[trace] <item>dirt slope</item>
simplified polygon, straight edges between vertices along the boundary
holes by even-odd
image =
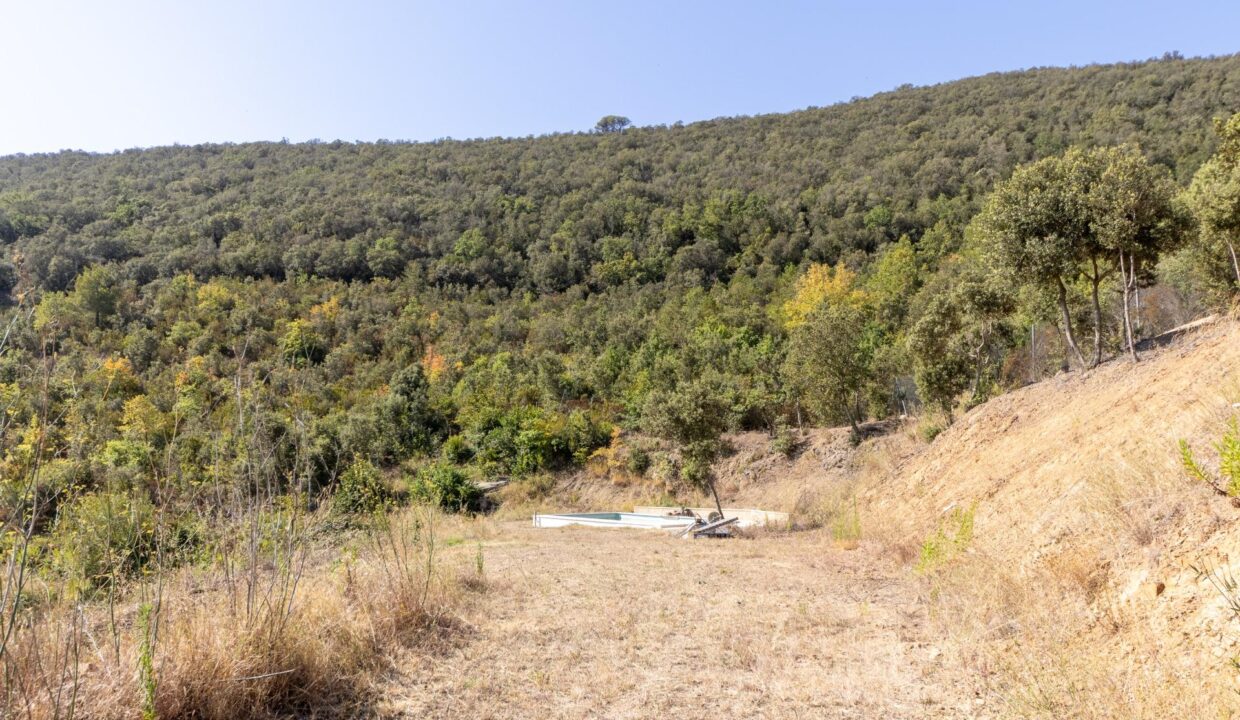
[[[1062,376],[1001,396],[973,410],[924,448],[889,440],[894,470],[872,475],[862,484],[863,506],[871,527],[886,525],[890,535],[914,544],[943,522],[950,509],[975,507],[974,535],[963,563],[927,582],[935,587],[931,607],[959,648],[967,669],[984,670],[1005,662],[1016,667],[990,689],[1003,695],[1012,714],[1035,716],[1193,716],[1235,704],[1235,660],[1240,654],[1240,621],[1222,591],[1199,571],[1212,570],[1216,582],[1240,571],[1240,510],[1185,475],[1179,459],[1178,441],[1187,439],[1207,465],[1215,461],[1213,446],[1240,408],[1240,324],[1228,319],[1197,329],[1137,364],[1117,359],[1089,373]]]

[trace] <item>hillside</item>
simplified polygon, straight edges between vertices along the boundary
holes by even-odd
[[[558,292],[579,285],[598,291],[633,280],[642,284],[677,278],[707,283],[769,264],[778,269],[807,260],[832,263],[908,234],[916,242],[942,221],[941,232],[957,231],[995,181],[1007,176],[1017,164],[1060,152],[1071,144],[1108,145],[1134,141],[1184,183],[1213,149],[1210,119],[1240,109],[1240,56],[1183,59],[995,74],[923,88],[908,87],[847,103],[799,112],[607,133],[426,143],[263,143],[156,148],[98,155],[77,152],[0,158],[0,237],[22,256],[31,281],[53,290],[70,288],[75,269],[87,263],[119,262],[138,283],[191,269],[201,280],[214,275],[282,278],[304,273],[344,280],[399,275],[411,261],[429,284]]]
[[[1225,657],[1227,646],[1206,639],[1184,568],[1198,548],[1226,549],[1230,504],[1183,480],[1174,442],[1184,435],[1204,458],[1220,434],[1237,338],[1231,319],[1200,330],[1136,365],[1114,359],[1206,311],[1228,313],[1240,280],[1234,245],[1240,203],[1240,56],[1190,60],[1172,57],[1138,63],[995,74],[783,115],[533,138],[421,143],[263,143],[0,157],[0,551],[9,570],[0,578],[0,713],[56,716],[65,693],[105,716],[281,717],[313,707],[347,716],[379,707],[398,661],[445,664],[401,681],[411,712],[440,711],[443,692],[484,711],[495,687],[533,702],[556,693],[528,628],[617,612],[608,587],[632,578],[630,626],[654,612],[683,634],[693,587],[668,604],[658,553],[677,577],[710,567],[703,596],[747,601],[729,581],[729,554],[751,548],[794,570],[823,550],[842,565],[825,600],[812,572],[775,584],[763,607],[786,626],[806,621],[785,606],[852,604],[837,624],[779,635],[786,644],[740,648],[731,633],[743,610],[705,618],[700,661],[730,653],[750,684],[734,698],[757,713],[764,688],[825,663],[873,665],[869,653],[834,655],[842,637],[911,668],[850,695],[889,694],[866,710],[915,717],[919,704],[961,713],[975,697],[992,708],[1031,686],[1060,699],[1084,682],[1099,685],[1129,640],[1131,657]],[[505,524],[540,507],[593,509],[649,501],[702,503],[716,488],[728,501],[790,511],[794,532],[677,553],[675,545],[623,540],[623,551],[580,558],[578,534],[543,534]],[[585,625],[564,640],[565,675],[584,657],[599,682],[622,675],[589,641],[621,645],[620,625]],[[1076,662],[1055,652],[1081,636],[1108,654],[1061,677],[1022,678],[1015,669]],[[554,583],[617,562],[606,585],[577,580],[575,606],[555,604]],[[700,667],[660,646],[669,692],[684,692]],[[1181,687],[1179,666],[1145,663],[1140,688]],[[640,688],[622,683],[600,698],[640,706]],[[517,607],[509,593],[530,568],[544,572]],[[761,586],[769,565],[756,555],[737,572]],[[1182,642],[1134,630],[1145,621],[1186,633]],[[1120,610],[1148,595],[1177,614]],[[473,683],[478,659],[500,666],[492,684]],[[1128,708],[1134,691],[1127,685],[1099,701]],[[109,641],[83,661],[76,648],[95,636]],[[786,687],[776,716],[806,700]],[[679,716],[702,706],[678,700],[664,707]],[[1043,654],[1021,667],[1011,647]]]

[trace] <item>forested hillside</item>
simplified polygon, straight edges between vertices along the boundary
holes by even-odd
[[[310,506],[333,494],[340,507],[362,511],[413,495],[456,508],[475,501],[470,479],[533,474],[579,465],[605,444],[633,470],[676,484],[704,482],[727,429],[763,429],[791,452],[796,424],[862,422],[932,401],[945,412],[1058,368],[1070,358],[1053,324],[1061,317],[1049,296],[994,275],[965,232],[993,186],[1022,164],[1080,147],[1134,144],[1125,154],[1087,156],[1082,172],[1125,157],[1179,191],[1217,147],[1212,120],[1240,109],[1240,56],[997,74],[783,115],[530,138],[420,143],[261,143],[160,148],[98,155],[77,152],[0,158],[0,233],[7,257],[0,280],[11,299],[0,367],[6,523],[24,519],[49,550],[38,561],[93,588],[114,568],[103,551],[53,552],[52,548],[83,547],[113,501],[160,519],[123,533],[127,572],[143,566],[159,534],[190,554],[201,549],[204,518],[243,506],[238,499],[296,492]],[[1167,325],[1168,307],[1195,309],[1226,296],[1229,268],[1218,254],[1210,272],[1187,250],[1123,270],[1124,284],[1094,268],[1093,285],[1103,295],[1090,324],[1087,276],[1071,272],[1060,304],[1075,324],[1098,331],[1097,356],[1123,347],[1117,298],[1163,281],[1135,311],[1137,336]],[[988,233],[1007,233],[992,212]]]
[[[734,276],[811,261],[861,263],[859,257],[906,233],[917,243],[941,222],[931,241],[944,244],[976,209],[977,198],[1020,163],[1060,152],[1072,144],[1107,145],[1134,142],[1184,183],[1212,149],[1211,117],[1233,112],[1240,103],[1240,57],[1223,57],[996,74],[927,88],[905,88],[850,103],[796,113],[599,133],[435,143],[250,144],[160,148],[101,155],[74,153],[0,158],[0,236],[21,259],[25,281],[53,291],[70,289],[76,271],[90,263],[119,263],[122,276],[139,284],[189,271],[201,280],[216,276],[286,278],[305,274],[344,281],[399,276],[412,261],[420,270],[419,286],[556,292],[577,286],[594,293],[630,282],[708,285]]]

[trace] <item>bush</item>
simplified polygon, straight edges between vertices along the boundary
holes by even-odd
[[[584,464],[594,449],[606,445],[610,437],[610,429],[581,411],[574,411],[567,415],[546,412],[540,409],[526,407],[503,412],[495,412],[478,423],[472,431],[477,458],[493,470],[521,475],[573,465]]]
[[[652,461],[650,453],[645,449],[641,447],[633,447],[628,450],[625,466],[628,471],[636,475],[643,475],[650,468]]]
[[[421,468],[411,488],[411,495],[416,500],[434,505],[448,512],[465,512],[477,510],[483,494],[465,472],[458,468],[444,464],[438,463]]]
[[[976,504],[966,508],[955,508],[940,524],[938,528],[921,546],[915,570],[920,573],[931,573],[955,557],[966,548],[973,538]]]
[[[61,509],[50,542],[52,566],[65,576],[71,594],[90,593],[120,578],[138,573],[151,559],[155,545],[155,511],[150,501],[142,492],[90,492]]]
[[[1233,418],[1228,425],[1221,438],[1215,445],[1219,460],[1219,475],[1217,479],[1197,461],[1187,441],[1182,439],[1179,444],[1182,464],[1189,476],[1210,485],[1217,494],[1240,498],[1240,420]]]
[[[392,499],[390,491],[384,483],[377,468],[368,460],[360,459],[354,461],[342,475],[335,496],[334,509],[339,512],[355,514],[373,513],[389,505]]]
[[[801,444],[800,440],[796,432],[785,423],[781,422],[776,425],[776,427],[770,441],[770,447],[771,451],[782,455],[788,458],[792,458],[797,452]]]
[[[468,442],[462,435],[456,434],[448,437],[444,442],[441,449],[441,453],[444,459],[453,464],[464,464],[470,461],[474,456],[474,451]]]
[[[838,508],[831,521],[830,528],[833,541],[840,547],[846,549],[854,549],[859,546],[862,534],[860,518],[855,496],[851,496],[851,503],[845,502],[842,507]]]
[[[918,435],[927,443],[931,442],[947,428],[946,424],[942,422],[940,418],[934,417],[924,417],[919,422],[917,426]]]

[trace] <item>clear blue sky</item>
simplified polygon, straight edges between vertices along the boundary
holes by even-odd
[[[76,148],[104,151],[128,147],[211,141],[427,139],[522,135],[588,129],[605,113],[623,114],[642,125],[791,110],[879,92],[905,83],[928,84],[999,70],[1148,58],[1173,49],[1189,56],[1240,52],[1240,2],[1086,2],[976,2],[630,1],[567,0],[474,2],[265,0],[0,0],[4,31],[0,51],[0,154]]]

